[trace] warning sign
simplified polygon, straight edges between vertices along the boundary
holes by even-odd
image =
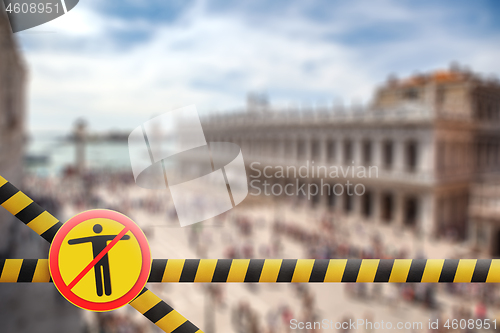
[[[51,246],[49,254],[49,268],[54,283],[57,288],[66,299],[75,305],[88,310],[97,311],[107,311],[116,309],[130,302],[141,292],[149,277],[151,266],[151,256],[146,237],[137,225],[127,217],[114,211],[100,209],[87,211],[77,215],[64,224],[57,233]]]

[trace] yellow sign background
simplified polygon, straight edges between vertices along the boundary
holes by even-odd
[[[114,247],[108,253],[112,292],[110,296],[105,295],[97,296],[94,267],[76,284],[72,290],[77,296],[89,301],[101,303],[110,302],[123,296],[132,288],[139,278],[142,262],[142,256],[140,247],[138,241],[130,231],[126,233],[131,239],[118,241]],[[72,239],[101,235],[118,235],[125,227],[120,223],[113,220],[102,218],[97,218],[85,221],[74,227],[65,237],[62,243],[59,254],[59,265],[61,276],[65,284],[69,285],[86,266],[94,259],[93,254],[92,243],[86,243],[70,245],[67,242]],[[93,228],[95,224],[100,224],[103,229],[101,233],[95,235]]]

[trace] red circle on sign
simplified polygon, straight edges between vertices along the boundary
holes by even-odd
[[[145,286],[149,277],[151,268],[151,255],[149,245],[145,236],[141,229],[128,217],[118,212],[104,209],[97,209],[83,212],[73,217],[65,223],[58,231],[54,238],[49,251],[49,269],[54,284],[60,293],[69,301],[73,304],[81,308],[88,310],[101,312],[114,310],[127,304],[135,298],[142,290]],[[142,264],[140,273],[137,281],[127,293],[119,298],[109,302],[99,303],[86,300],[73,293],[69,287],[64,281],[61,275],[59,265],[59,251],[66,236],[74,227],[83,222],[94,218],[103,218],[113,220],[127,227],[137,240],[141,251],[142,259]]]

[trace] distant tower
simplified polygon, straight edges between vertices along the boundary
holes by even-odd
[[[266,110],[269,106],[269,101],[267,95],[264,93],[259,93],[251,92],[247,94],[247,109],[251,111],[262,111]]]
[[[78,174],[82,174],[85,170],[86,166],[85,149],[87,136],[87,123],[84,119],[80,118],[75,122],[74,126],[73,135],[75,146],[75,169]]]

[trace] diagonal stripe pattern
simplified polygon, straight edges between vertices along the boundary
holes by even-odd
[[[0,205],[3,207],[50,243],[52,242],[57,232],[63,224],[4,178],[0,175]],[[51,279],[47,259],[4,259],[0,261],[0,282],[52,282]],[[163,317],[159,319],[155,324],[168,333],[204,333],[182,316],[176,311],[172,309]],[[143,294],[147,291],[148,296],[147,300],[157,299],[171,309],[168,305],[151,292],[144,287]],[[137,297],[134,308],[145,304],[149,304],[145,301],[140,301]]]
[[[9,182],[0,175],[0,205],[20,220],[50,243],[51,243],[56,233],[63,224],[53,216],[37,204],[31,199]]]
[[[381,260],[375,259],[331,259],[327,260],[293,259],[234,259],[155,259],[152,264],[152,268],[148,282],[165,283],[229,283],[233,282],[262,283],[368,283],[494,283],[500,282],[500,259],[397,259],[393,260],[385,259]],[[6,259],[0,261],[0,282],[31,282],[36,283],[51,282],[47,259]]]
[[[47,259],[5,259],[0,261],[0,282],[9,282],[7,283],[18,282],[43,283],[52,282],[50,275]]]
[[[202,331],[162,300],[146,288],[144,288],[141,292],[130,304],[133,307],[166,333],[203,333]]]
[[[210,283],[242,282],[253,283],[364,283],[468,283],[495,283],[500,282],[500,259],[371,259],[274,259],[154,259],[152,265],[152,269],[148,282],[180,282],[191,283],[195,282]]]
[[[316,260],[312,259],[154,259],[148,282],[223,283],[239,282],[254,283],[373,283],[500,283],[500,259],[329,259]],[[0,176],[0,205],[6,209],[48,241],[51,242],[62,224],[18,189]],[[137,310],[165,332],[170,333],[203,333],[198,328],[146,288],[130,303]],[[0,282],[14,283],[19,282],[51,282],[47,259],[0,259]]]

